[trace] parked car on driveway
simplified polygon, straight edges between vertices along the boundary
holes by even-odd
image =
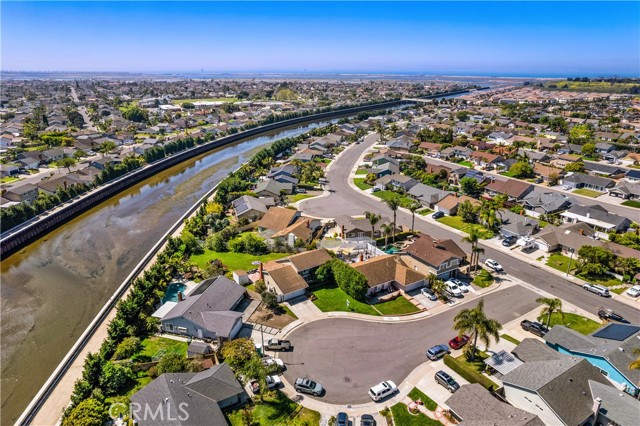
[[[449,348],[445,345],[440,344],[432,347],[426,351],[426,355],[430,360],[435,361],[439,359],[445,355],[450,353],[450,352]]]
[[[500,272],[504,270],[502,266],[496,261],[492,259],[487,259],[485,262],[486,265],[490,268],[497,272]]]
[[[469,336],[465,335],[461,336],[457,336],[451,340],[449,341],[449,345],[452,349],[456,350],[459,349],[465,345],[469,340]]]
[[[286,351],[291,349],[291,344],[289,340],[270,339],[267,343],[266,347],[264,347],[268,350],[276,351],[277,350],[282,351]]]
[[[344,412],[339,412],[336,418],[336,421],[335,426],[349,426],[349,422],[348,415]]]
[[[369,389],[369,396],[376,402],[398,391],[397,387],[394,382],[390,381],[384,381],[376,385]]]
[[[444,371],[440,370],[435,375],[435,381],[444,387],[452,393],[458,390],[461,386],[451,376]]]
[[[523,330],[531,332],[531,333],[540,336],[538,337],[543,337],[547,333],[549,329],[544,325],[538,322],[534,322],[524,319],[520,324]]]
[[[426,287],[423,287],[421,290],[421,294],[425,295],[429,300],[433,301],[437,301],[437,297],[435,293],[430,289]]]
[[[437,211],[431,215],[433,219],[438,219],[443,217],[445,216],[443,212],[439,211]]]
[[[626,291],[626,294],[632,297],[636,297],[640,296],[640,285],[637,285],[630,288]]]
[[[453,281],[449,280],[445,282],[446,287],[446,291],[453,297],[457,297],[459,298],[463,297],[462,291],[461,290]]]
[[[630,322],[620,315],[616,313],[611,309],[608,309],[600,308],[598,312],[598,315],[601,320],[614,321],[616,321],[621,323],[630,324],[628,323]]]
[[[295,382],[294,387],[297,392],[310,394],[314,396],[319,396],[323,393],[324,389],[323,389],[322,385],[310,379],[306,378],[298,378]]]
[[[460,290],[464,293],[470,292],[469,291],[469,286],[461,280],[453,278],[453,279],[448,280],[450,281],[457,285]]]
[[[611,296],[609,290],[604,286],[598,284],[586,283],[581,287],[586,290],[591,292],[597,294],[602,297],[609,297]]]
[[[376,426],[376,422],[373,416],[369,414],[365,414],[361,416],[361,419],[360,426]]]
[[[503,246],[508,247],[509,247],[516,243],[517,239],[517,237],[512,235],[513,236],[509,236],[503,239],[502,244]]]

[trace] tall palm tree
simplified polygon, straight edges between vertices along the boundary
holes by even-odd
[[[480,299],[477,306],[471,309],[464,309],[457,314],[454,318],[454,324],[453,328],[461,334],[470,334],[473,339],[473,343],[470,360],[474,361],[477,348],[477,343],[480,339],[488,349],[492,337],[497,342],[499,339],[499,333],[503,326],[496,320],[487,318],[484,309],[484,299]]]
[[[479,262],[480,255],[485,253],[485,249],[481,247],[479,247],[476,242],[476,246],[472,248],[472,253],[474,256],[475,260],[475,264],[474,271],[477,271]]]
[[[408,206],[408,208],[410,211],[412,215],[412,219],[411,230],[412,234],[414,232],[415,216],[416,211],[422,206],[418,203],[412,203],[412,204]]]
[[[382,232],[385,239],[385,247],[387,246],[389,234],[390,236],[394,231],[394,227],[391,225],[393,224],[382,224],[381,227],[381,232]]]
[[[388,207],[392,210],[393,214],[393,233],[392,240],[395,244],[395,233],[396,227],[397,211],[400,205],[400,197],[396,194],[394,194],[386,200],[386,203]]]
[[[375,225],[381,220],[382,216],[379,214],[367,211],[365,213],[366,220],[367,219],[371,225],[372,232],[371,233],[371,238],[373,241],[374,237]]]
[[[444,280],[438,279],[436,275],[432,273],[428,278],[430,285],[431,289],[438,298],[438,299],[443,300],[445,297],[446,286]]]
[[[547,319],[546,324],[547,328],[549,327],[551,315],[554,313],[558,313],[564,320],[564,314],[562,310],[562,303],[561,299],[557,298],[546,298],[542,297],[535,300],[537,302],[545,305],[541,312],[541,316],[547,315]]]
[[[462,238],[462,241],[471,244],[471,251],[470,266],[472,271],[476,271],[480,252],[478,249],[479,234],[476,227],[471,227],[469,233],[466,237]],[[480,250],[484,251],[483,249]]]

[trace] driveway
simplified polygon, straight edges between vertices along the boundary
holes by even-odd
[[[308,376],[320,382],[326,389],[326,395],[319,399],[325,402],[337,404],[357,404],[370,402],[367,392],[370,387],[382,381],[392,379],[398,386],[417,367],[427,361],[424,351],[436,344],[446,344],[456,333],[452,330],[453,318],[461,309],[474,307],[478,301],[473,300],[436,315],[415,321],[395,322],[382,319],[378,322],[343,318],[331,318],[308,323],[293,330],[286,338],[292,341],[295,350],[279,355],[288,366],[284,376],[292,384],[297,377]],[[490,294],[485,299],[485,311],[490,318],[506,323],[525,314],[538,306],[535,300],[539,295],[520,286],[513,286]]]

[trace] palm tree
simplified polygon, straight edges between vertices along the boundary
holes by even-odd
[[[428,278],[430,285],[431,289],[437,297],[441,300],[443,300],[445,295],[446,287],[444,280],[438,279],[436,275],[432,273]]]
[[[368,220],[371,225],[372,233],[371,232],[371,237],[372,241],[374,239],[375,225],[380,221],[382,217],[380,214],[376,214],[372,212],[366,211],[365,216]]]
[[[416,211],[422,206],[418,203],[412,203],[412,204],[408,206],[408,209],[411,211],[412,215],[412,219],[411,230],[412,234],[414,231],[415,215]]]
[[[557,298],[539,298],[535,301],[545,305],[541,312],[541,316],[547,315],[547,320],[546,324],[547,328],[549,327],[551,315],[554,313],[558,313],[564,320],[564,314],[562,310],[562,303],[561,299]]]
[[[393,214],[393,235],[392,240],[395,244],[395,239],[396,221],[397,211],[400,205],[400,197],[396,194],[394,194],[386,200],[386,203],[388,207],[392,210]]]
[[[640,370],[640,348],[636,348],[632,351],[634,355],[638,356],[638,358],[630,363],[629,365],[629,369]]]
[[[473,347],[472,345],[470,360],[474,361],[477,348],[477,343],[478,339],[484,343],[486,348],[488,348],[492,337],[495,341],[499,341],[499,333],[503,326],[496,320],[487,318],[484,309],[484,299],[480,299],[477,306],[471,309],[464,309],[457,314],[454,318],[454,324],[453,328],[461,334],[469,333],[473,339]]]
[[[384,236],[385,240],[385,249],[386,247],[388,242],[388,238],[394,231],[395,227],[392,226],[392,224],[382,224],[381,226],[381,230]]]
[[[485,250],[478,247],[479,235],[477,228],[473,227],[470,230],[468,235],[461,240],[471,244],[471,251],[470,266],[472,271],[476,271],[479,258],[479,254]]]

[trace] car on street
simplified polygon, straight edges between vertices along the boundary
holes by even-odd
[[[263,366],[264,365],[268,367],[275,366],[275,367],[278,371],[282,371],[286,368],[285,367],[283,360],[278,358],[274,358],[270,356],[267,356],[262,359]]]
[[[503,267],[496,261],[492,259],[487,259],[485,262],[486,265],[490,268],[497,272],[499,272],[503,271]]]
[[[373,416],[369,414],[365,414],[361,416],[360,426],[376,426],[376,422]]]
[[[517,240],[517,237],[512,235],[513,236],[509,236],[503,239],[502,244],[503,246],[508,247],[509,247],[515,244]]]
[[[419,291],[421,291],[421,295],[422,294],[432,301],[437,301],[437,297],[435,293],[430,289],[426,287],[424,287]]]
[[[630,288],[626,291],[626,294],[632,297],[636,297],[640,296],[640,285],[637,285]]]
[[[435,374],[435,378],[436,382],[444,387],[452,393],[456,392],[461,386],[448,374],[441,370]]]
[[[542,338],[549,330],[546,326],[538,322],[534,322],[524,319],[526,320],[521,321],[520,325],[523,330],[528,331]]]
[[[568,185],[563,185],[562,188],[562,190],[567,191],[572,189],[572,187]]]
[[[335,426],[349,426],[349,420],[348,415],[344,412],[339,412],[336,418]]]
[[[448,281],[450,281],[457,285],[460,290],[464,293],[470,292],[469,291],[469,286],[464,282],[458,279],[453,278]]]
[[[609,290],[604,286],[597,284],[590,283],[586,283],[581,287],[584,289],[593,293],[597,294],[602,297],[609,297],[611,296]]]
[[[443,217],[445,216],[443,212],[439,211],[437,211],[431,215],[433,219],[438,219]]]
[[[426,355],[430,360],[435,361],[441,358],[445,355],[450,353],[449,349],[446,345],[440,344],[432,347],[426,351]]]
[[[616,321],[622,323],[629,324],[629,321],[627,320],[623,317],[615,312],[611,309],[608,309],[600,308],[598,312],[598,315],[601,320],[614,321]]]
[[[376,402],[381,400],[388,396],[397,392],[398,391],[397,387],[393,381],[387,380],[389,381],[384,381],[374,386],[369,389],[369,396]]]
[[[453,281],[449,280],[445,282],[446,290],[452,297],[456,297],[459,298],[463,297],[462,291],[461,290]]]
[[[300,393],[305,393],[310,394],[314,396],[319,396],[323,393],[324,389],[323,389],[322,385],[308,378],[297,378],[294,385],[295,390]]]
[[[465,345],[469,340],[469,336],[465,335],[461,335],[463,336],[457,336],[451,340],[449,341],[449,345],[451,348],[455,350],[459,349]]]

